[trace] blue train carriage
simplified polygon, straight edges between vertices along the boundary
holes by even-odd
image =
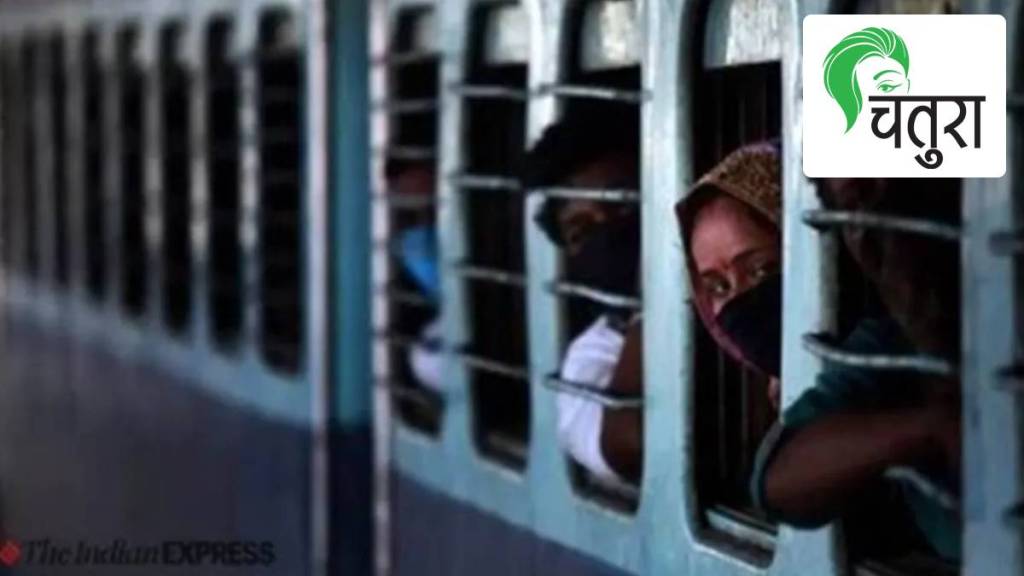
[[[910,574],[936,573],[1017,574],[1022,570],[1019,372],[1020,321],[1019,232],[1021,213],[1020,36],[1021,8],[1014,2],[854,1],[725,1],[634,2],[627,0],[492,2],[408,1],[373,4],[373,173],[374,371],[377,429],[390,436],[375,484],[389,514],[378,525],[379,568],[398,574],[557,573],[644,574]],[[764,401],[745,389],[757,376],[728,365],[709,345],[689,307],[673,206],[695,178],[739,144],[779,137],[783,150],[784,238],[783,404],[790,403],[815,381],[825,359],[851,364],[899,362],[961,378],[964,401],[963,566],[928,557],[898,564],[852,553],[849,538],[837,525],[811,531],[773,524],[752,508],[744,487],[755,448],[766,426]],[[998,13],[1007,17],[1011,59],[1011,166],[1004,179],[961,181],[961,225],[862,217],[825,210],[801,168],[800,23],[808,13]],[[932,357],[870,357],[845,354],[826,337],[849,306],[839,287],[850,283],[835,232],[840,225],[923,235],[930,241],[959,244],[962,346],[960,363]],[[642,120],[640,189],[524,189],[513,166],[488,158],[512,156],[516,136],[527,146],[558,118],[596,102],[635,107]],[[564,256],[542,233],[532,216],[550,197],[583,197],[639,205],[642,216],[642,298],[632,299],[575,284],[565,275]],[[581,299],[642,311],[645,322],[644,376],[648,386],[641,399],[616,397],[557,378],[572,304]],[[581,395],[609,410],[641,410],[645,428],[643,478],[637,485],[603,486],[567,458],[558,444],[556,398],[559,393]],[[425,298],[404,245],[411,230],[434,227],[439,275],[435,295]],[[401,160],[433,177],[430,184],[395,188]],[[441,366],[427,376],[414,365],[426,350]]]
[[[326,6],[285,0],[215,0],[207,2],[4,2],[0,7],[0,63],[3,300],[0,533],[23,544],[45,538],[61,543],[152,545],[168,540],[270,542],[273,552],[252,568],[276,574],[326,573],[329,547],[338,570],[368,573],[370,527],[368,394],[337,398],[327,372],[330,341],[342,344],[351,332],[329,341],[327,247],[342,238],[328,237],[328,178],[327,72],[331,59]],[[332,140],[355,149],[354,164],[366,158],[356,131]],[[345,62],[365,61],[365,46],[356,42],[337,53]],[[364,29],[358,12],[337,15],[350,32]],[[340,494],[337,514],[326,504],[330,493]],[[365,105],[354,104],[352,117],[365,118]],[[341,523],[332,545],[327,526]],[[346,413],[331,409],[343,401]]]

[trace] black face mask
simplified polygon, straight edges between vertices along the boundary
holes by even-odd
[[[776,274],[736,297],[725,305],[717,316],[716,321],[728,337],[739,349],[747,360],[767,375],[778,377],[781,371],[782,278],[780,274]]]
[[[568,259],[567,274],[569,282],[586,286],[619,295],[636,295],[640,256],[640,217],[638,211],[633,211],[597,227],[589,234],[577,254]],[[573,298],[569,308],[571,328],[575,334],[602,314],[620,312],[626,314],[626,310],[607,306],[579,298]]]

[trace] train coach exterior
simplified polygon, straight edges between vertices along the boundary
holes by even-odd
[[[742,489],[765,414],[763,401],[746,392],[749,374],[719,368],[690,311],[674,206],[697,175],[742,141],[779,138],[784,157],[783,405],[793,401],[839,353],[824,339],[841,311],[839,247],[831,224],[849,215],[828,213],[802,169],[801,22],[805,15],[825,13],[992,13],[1006,16],[1008,37],[1008,171],[1004,178],[961,181],[961,225],[916,220],[911,228],[959,245],[962,347],[958,364],[916,356],[910,362],[960,375],[964,405],[963,565],[927,564],[939,573],[1024,574],[1024,416],[1020,399],[1023,326],[1021,231],[1024,227],[1024,6],[1013,0],[57,0],[0,0],[0,538],[28,542],[146,545],[167,541],[270,542],[274,558],[256,566],[149,566],[137,573],[396,574],[682,574],[754,576],[928,573],[856,556],[838,524],[809,532],[774,523],[752,511]],[[626,109],[641,121],[638,189],[528,189],[518,180],[515,159],[553,123],[573,110]],[[639,207],[642,297],[610,293],[570,281],[560,252],[532,217],[547,198],[576,196]],[[608,303],[644,317],[643,396],[615,397],[558,378],[572,302]],[[645,457],[639,483],[607,486],[567,459],[558,442],[557,395],[577,393],[608,408],[641,413]],[[435,225],[440,276],[436,299],[426,298],[401,277],[401,233],[409,223]],[[407,358],[422,345],[417,330],[431,321],[441,370],[438,390],[419,384]],[[428,167],[433,194],[408,194],[389,188],[396,165]],[[39,565],[16,567],[15,573],[56,570]]]

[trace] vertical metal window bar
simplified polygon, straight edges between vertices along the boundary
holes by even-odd
[[[211,328],[215,342],[222,346],[235,346],[240,336],[242,324],[243,281],[241,263],[242,255],[239,232],[240,206],[240,175],[239,76],[237,66],[230,53],[233,30],[229,20],[216,20],[207,27],[205,46],[206,125],[207,173],[208,177],[210,246],[208,265],[209,307],[211,311]]]
[[[0,74],[2,74],[2,110],[0,110],[0,127],[2,139],[2,164],[0,170],[2,177],[2,190],[0,190],[0,210],[2,210],[2,228],[0,232],[4,270],[8,275],[14,273],[15,251],[15,235],[17,200],[19,162],[17,157],[19,150],[17,138],[18,128],[16,121],[20,116],[18,111],[19,99],[17,88],[19,84],[13,41],[5,41],[0,49]]]
[[[378,64],[387,67],[388,87],[387,99],[381,110],[387,114],[388,132],[386,145],[381,151],[387,188],[375,194],[376,205],[385,209],[389,242],[385,242],[388,275],[376,293],[386,301],[387,328],[381,340],[388,348],[388,381],[383,383],[392,393],[398,415],[406,424],[433,435],[439,434],[443,409],[441,395],[418,381],[412,366],[413,354],[434,355],[443,354],[443,343],[436,339],[423,338],[425,330],[439,315],[438,302],[423,291],[400,258],[400,244],[404,234],[433,227],[437,194],[433,188],[436,177],[437,111],[439,60],[435,42],[435,15],[431,8],[409,9],[397,14],[388,56]]]
[[[164,323],[172,332],[181,333],[189,326],[192,307],[192,265],[190,220],[191,214],[190,142],[189,131],[191,114],[190,73],[181,61],[182,28],[178,23],[163,25],[159,32],[159,50],[158,54],[160,118],[159,124],[161,165],[162,233],[162,302]]]
[[[67,84],[65,62],[65,39],[61,33],[55,33],[50,41],[49,83],[50,97],[50,119],[52,151],[53,204],[55,263],[55,279],[58,286],[67,288],[69,281],[68,213],[69,215],[67,158],[68,138],[66,120]]]
[[[21,110],[22,150],[22,171],[21,203],[23,223],[22,230],[23,252],[22,257],[23,271],[27,277],[34,279],[39,275],[38,231],[38,219],[37,202],[39,194],[37,162],[39,144],[34,123],[34,111],[36,106],[37,90],[36,57],[38,50],[35,37],[25,37],[21,49],[21,86],[24,105]]]
[[[260,344],[265,361],[272,367],[287,372],[297,372],[302,366],[304,344],[302,288],[303,269],[301,197],[302,191],[302,127],[300,106],[303,82],[301,54],[298,35],[298,21],[289,14],[281,12],[269,12],[261,15],[256,59],[258,68],[257,109],[259,132],[259,239]]]
[[[136,26],[131,25],[118,31],[116,60],[119,79],[120,129],[121,162],[120,167],[121,221],[120,231],[121,297],[122,305],[130,316],[140,317],[145,309],[147,273],[143,211],[144,207],[143,98],[143,71],[138,60],[139,52],[140,32]]]
[[[84,71],[84,95],[82,116],[84,120],[84,146],[85,204],[86,282],[89,295],[95,302],[103,302],[106,291],[108,260],[105,247],[106,225],[104,182],[104,158],[108,151],[108,145],[104,119],[105,109],[102,102],[104,91],[104,82],[100,51],[100,38],[98,30],[90,29],[85,34],[82,40]]]

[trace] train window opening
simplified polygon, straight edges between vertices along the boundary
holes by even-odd
[[[38,220],[38,203],[39,193],[37,164],[39,139],[35,129],[35,122],[39,87],[37,71],[39,48],[35,38],[28,37],[23,40],[21,51],[21,64],[22,92],[24,96],[21,120],[23,133],[22,142],[23,151],[22,156],[23,165],[21,195],[22,218],[24,219],[22,240],[24,244],[23,269],[27,278],[36,279],[39,273]]]
[[[305,313],[303,287],[303,255],[302,236],[303,226],[302,177],[303,155],[302,147],[303,125],[300,105],[303,87],[302,60],[298,21],[289,14],[275,11],[262,14],[259,27],[258,64],[259,185],[260,305],[261,347],[264,359],[271,367],[287,372],[298,372],[303,362]]]
[[[238,107],[240,102],[239,75],[237,64],[231,53],[232,26],[227,19],[212,21],[206,32],[205,55],[206,116],[207,123],[206,142],[208,163],[207,174],[210,205],[209,305],[213,338],[218,345],[229,348],[236,345],[241,333],[243,310],[242,253],[239,234],[240,206],[240,132]]]
[[[961,181],[935,179],[827,180],[817,182],[823,208],[819,215],[804,216],[805,220],[837,238],[837,284],[833,289],[834,333],[803,336],[813,351],[827,360],[817,386],[843,380],[844,373],[863,373],[866,381],[881,382],[900,380],[873,399],[866,399],[867,392],[850,394],[849,403],[869,401],[870,405],[921,411],[931,405],[950,405],[950,413],[959,413],[961,345]],[[960,540],[963,528],[959,512],[960,464],[943,466],[938,460],[926,467],[891,466],[882,478],[863,488],[842,517],[848,557],[856,574],[959,574]],[[959,14],[961,1],[862,0],[840,3],[839,10],[854,13],[911,14]],[[829,359],[828,352],[851,352],[912,364],[912,369],[867,370],[857,367],[855,359]],[[863,351],[866,333],[874,344]],[[824,224],[831,217],[847,225]],[[918,232],[907,231],[906,225],[917,226]]]
[[[461,154],[463,174],[454,175],[464,210],[467,247],[465,280],[469,306],[469,341],[464,343],[465,363],[470,370],[475,441],[483,453],[513,467],[523,467],[529,438],[530,402],[528,373],[524,263],[524,198],[515,178],[515,162],[522,153],[525,140],[527,64],[523,43],[528,41],[524,14],[516,4],[480,7],[471,15],[470,54],[463,97],[465,127]],[[472,89],[496,89],[488,98]],[[496,185],[508,183],[506,190]]]
[[[440,324],[439,266],[436,228],[437,128],[439,66],[435,14],[430,8],[406,10],[398,14],[389,56],[384,63],[388,66],[388,96],[386,105],[391,108],[384,158],[384,178],[386,187],[377,198],[386,207],[389,236],[389,276],[382,291],[387,303],[387,324],[384,341],[389,347],[389,382],[399,416],[407,425],[435,436],[440,430],[443,408],[442,358],[446,352]]]
[[[559,299],[562,331],[562,347],[558,370],[547,377],[545,384],[556,392],[559,436],[575,492],[582,497],[627,514],[637,510],[643,461],[641,303],[640,203],[640,119],[641,85],[638,6],[630,0],[598,0],[570,6],[565,73],[554,85],[540,87],[560,98],[562,114],[531,148],[527,179],[531,193],[545,197],[539,212],[530,216],[559,250],[560,268],[546,288]]]
[[[712,542],[737,547],[760,563],[768,563],[773,552],[775,527],[753,503],[749,488],[758,447],[775,420],[777,393],[766,370],[752,368],[724,351],[701,321],[696,319],[692,326],[696,333],[693,425],[696,442],[695,453],[696,489],[705,538]],[[781,127],[781,67],[777,61],[704,67],[694,81],[694,175],[704,175],[735,150],[758,142],[776,146]]]
[[[835,296],[835,334],[814,336],[818,355],[834,350],[906,360],[916,366],[902,371],[891,368],[865,374],[875,382],[891,382],[884,398],[872,399],[873,405],[919,409],[939,400],[959,404],[961,319],[961,268],[959,234],[961,222],[961,182],[956,180],[917,179],[888,179],[865,186],[864,181],[825,180],[818,183],[824,209],[813,222],[819,226],[830,213],[851,223],[833,229],[841,243]],[[905,467],[889,467],[884,479],[864,488],[843,518],[849,557],[858,574],[959,574],[957,558],[962,527],[957,511],[960,473],[942,473],[939,464],[910,472],[914,487],[908,487]],[[826,374],[857,370],[854,360],[826,364]],[[932,233],[910,233],[900,224],[913,221],[932,228]],[[860,351],[865,334],[881,335],[870,352]]]
[[[53,178],[55,262],[55,279],[58,286],[66,288],[69,281],[68,244],[68,205],[66,160],[67,160],[68,141],[65,117],[67,93],[67,84],[65,62],[65,44],[63,34],[57,33],[50,38],[50,63],[49,86],[51,134],[53,154]]]
[[[122,304],[129,315],[137,317],[144,313],[147,293],[147,268],[144,209],[145,204],[144,167],[144,72],[139,61],[140,33],[137,26],[131,24],[117,32],[117,65],[120,118],[120,174],[121,230],[120,235]]]
[[[159,33],[160,139],[161,161],[162,265],[162,284],[164,322],[171,331],[179,334],[188,328],[192,307],[191,201],[190,138],[191,100],[190,88],[191,76],[182,61],[183,28],[177,22],[163,25]]]
[[[103,66],[100,57],[100,37],[96,29],[88,29],[82,37],[83,69],[84,74],[82,109],[84,144],[84,170],[85,208],[86,282],[89,295],[95,302],[103,302],[106,293],[108,261],[106,249],[106,200],[104,170],[104,159],[107,152],[103,101],[105,81]]]

